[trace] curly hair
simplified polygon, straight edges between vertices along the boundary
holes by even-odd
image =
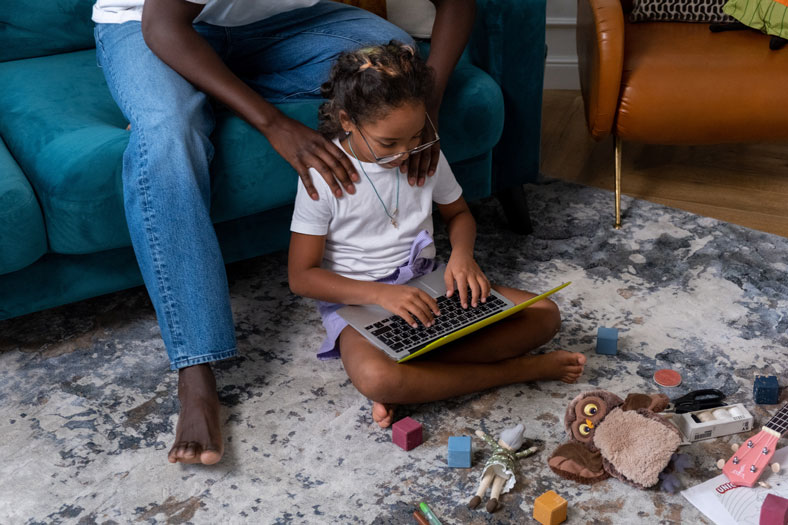
[[[328,139],[343,137],[344,132],[339,119],[339,111],[343,109],[354,123],[376,120],[385,115],[389,110],[413,101],[426,102],[433,88],[434,80],[433,70],[419,57],[414,47],[393,40],[386,44],[368,47],[341,53],[332,67],[328,80],[321,87],[321,94],[326,100],[319,108],[319,132]]]

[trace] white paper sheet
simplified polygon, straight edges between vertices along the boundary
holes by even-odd
[[[723,474],[686,490],[682,491],[682,495],[717,525],[759,525],[760,511],[763,502],[767,495],[771,493],[784,498],[788,498],[788,475],[784,470],[777,474],[768,471],[761,479],[769,484],[772,488],[767,489],[757,485],[752,488],[742,487],[732,487],[727,477]],[[783,447],[775,452],[771,462],[776,462],[782,465],[788,464],[788,447]]]

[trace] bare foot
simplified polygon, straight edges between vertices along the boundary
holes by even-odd
[[[223,452],[223,444],[219,419],[219,403],[214,375],[208,364],[201,364],[179,369],[178,393],[181,408],[176,429],[175,442],[168,455],[169,462],[215,464],[221,459]]]
[[[548,353],[535,355],[529,355],[518,358],[525,366],[526,372],[526,377],[523,381],[552,380],[560,380],[567,383],[575,383],[582,373],[586,362],[586,358],[583,354],[570,352],[563,350],[557,350]]]
[[[386,405],[377,402],[373,402],[372,413],[374,421],[382,428],[387,428],[393,423],[394,409],[392,405]]]

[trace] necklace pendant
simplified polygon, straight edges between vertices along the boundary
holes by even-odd
[[[398,228],[398,221],[397,223],[396,219],[392,218],[390,222],[396,228]]]

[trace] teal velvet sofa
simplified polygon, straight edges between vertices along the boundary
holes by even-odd
[[[140,285],[142,281],[130,243],[124,215],[121,182],[122,155],[128,140],[127,124],[110,95],[95,58],[91,12],[92,0],[17,0],[6,2],[0,15],[0,320]],[[522,184],[538,177],[542,83],[545,51],[545,0],[479,0],[473,36],[448,86],[440,117],[441,145],[469,201],[497,193],[513,228],[529,229]],[[212,215],[227,263],[287,248],[289,221],[298,178],[288,164],[270,147],[265,138],[240,119],[228,113],[219,113],[213,139],[217,151],[212,164],[213,188]],[[318,101],[280,105],[283,112],[315,128]]]

